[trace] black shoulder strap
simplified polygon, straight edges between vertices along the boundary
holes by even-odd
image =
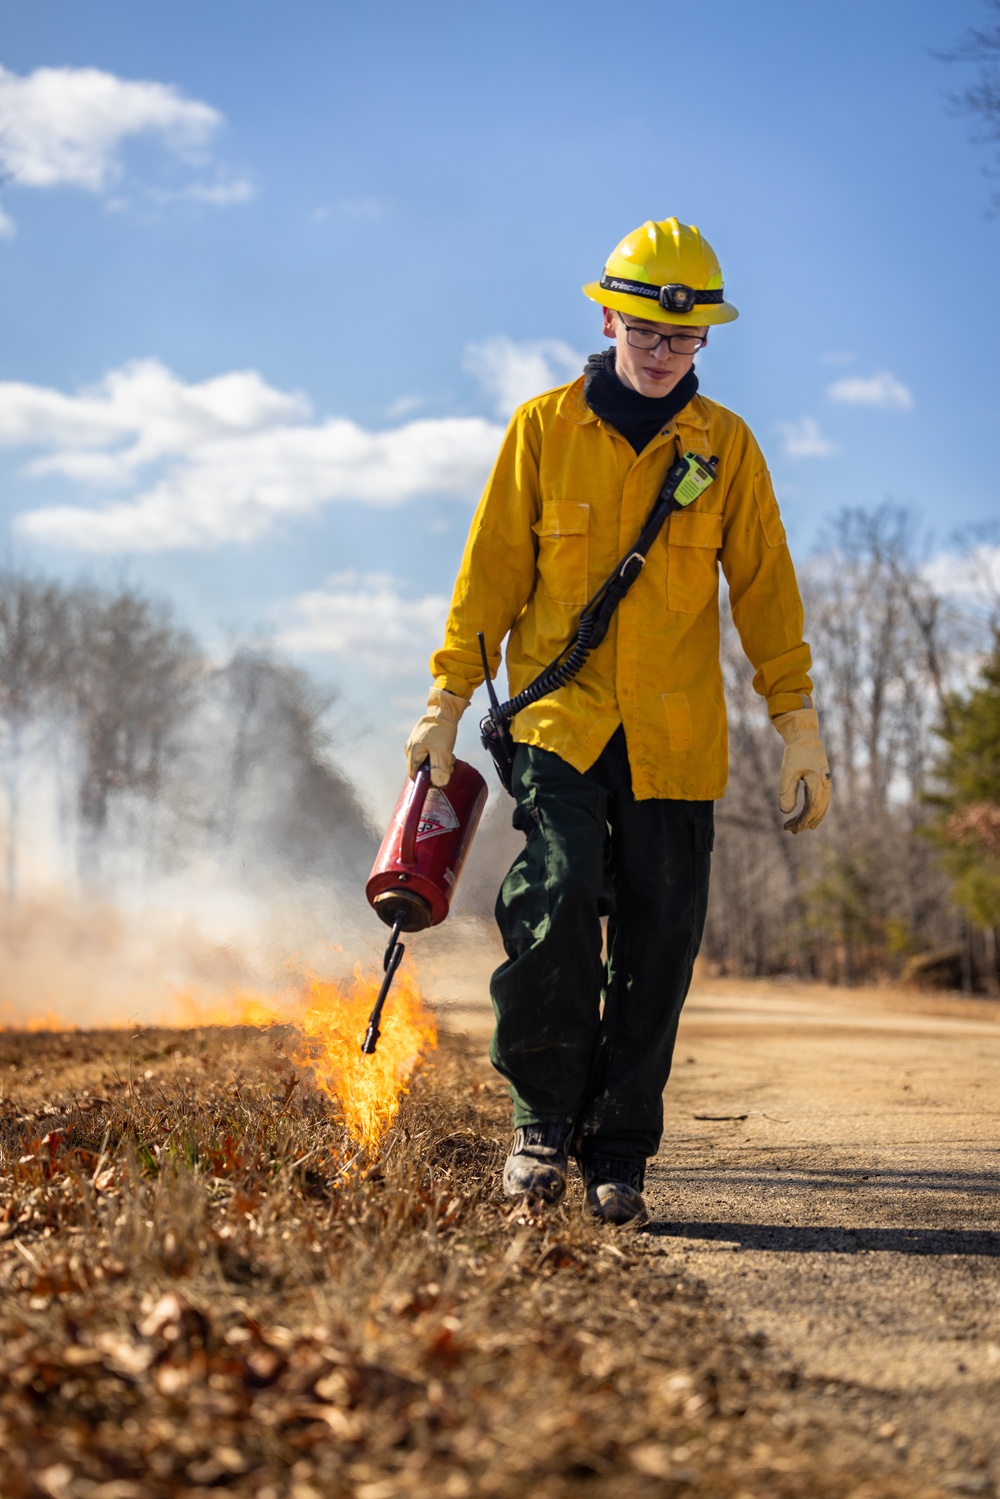
[[[655,503],[635,544],[582,609],[575,637],[553,661],[516,697],[491,708],[491,717],[507,722],[525,707],[565,684],[578,674],[590,653],[604,641],[615,609],[641,573],[647,554],[670,514],[685,507],[714,480],[718,461],[715,456],[705,460],[687,452],[671,466]]]
[[[591,652],[604,640],[615,609],[641,573],[647,555],[670,513],[683,508],[714,480],[718,461],[714,455],[706,461],[687,452],[671,466],[656,501],[635,544],[582,609],[575,636],[552,662],[517,696],[500,704],[491,679],[483,632],[477,634],[491,708],[480,722],[481,742],[493,760],[502,784],[511,795],[515,745],[510,732],[510,720],[521,710],[572,680],[581,670]]]

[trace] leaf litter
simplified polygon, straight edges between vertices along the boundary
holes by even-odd
[[[681,1495],[696,1499],[872,1499],[918,1492],[883,1469],[830,1471],[821,1423],[787,1417],[798,1376],[738,1330],[649,1235],[598,1229],[581,1215],[578,1197],[544,1213],[504,1200],[497,1187],[508,1127],[505,1092],[469,1042],[449,1034],[417,1071],[395,1121],[368,1151],[354,1144],[335,1099],[313,1087],[286,1027],[0,1035],[0,1492],[4,1499],[195,1499],[225,1493],[268,1499],[394,1499],[401,1495],[554,1499]]]

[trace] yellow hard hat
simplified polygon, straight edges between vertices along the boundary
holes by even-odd
[[[717,256],[696,227],[680,223],[676,217],[660,221],[648,221],[623,239],[609,257],[601,280],[583,286],[585,295],[602,305],[649,320],[696,326],[722,324],[738,318],[738,309],[724,300],[722,275]]]

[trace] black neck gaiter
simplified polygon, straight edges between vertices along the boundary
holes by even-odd
[[[690,370],[669,393],[661,397],[647,397],[622,383],[616,372],[614,348],[610,348],[589,357],[585,369],[584,397],[588,406],[599,417],[607,421],[628,440],[638,454],[697,393],[698,381],[694,369]]]

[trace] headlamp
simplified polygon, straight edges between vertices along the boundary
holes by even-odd
[[[710,290],[695,288],[679,283],[675,283],[659,286],[609,275],[605,272],[600,283],[602,289],[640,297],[650,300],[656,300],[665,310],[682,314],[690,313],[699,305],[721,304],[724,300],[724,292],[722,288]]]
[[[659,303],[664,309],[679,313],[687,313],[692,310],[698,298],[696,290],[679,282],[662,286],[659,290]]]

